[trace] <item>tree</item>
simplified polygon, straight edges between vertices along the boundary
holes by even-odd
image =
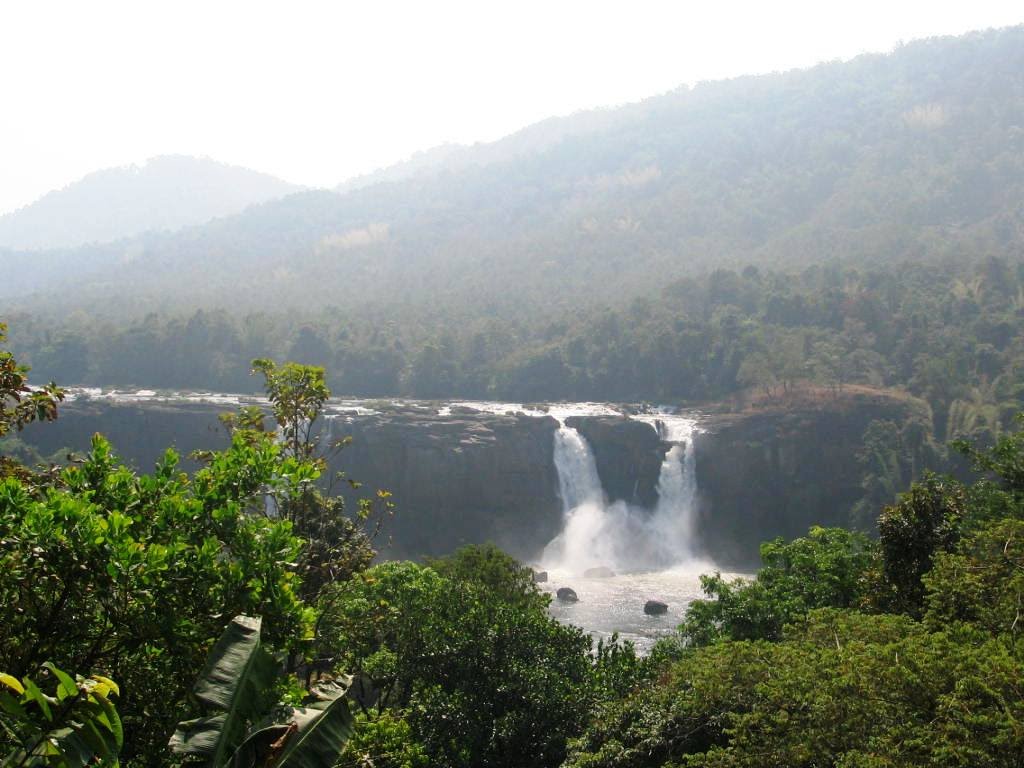
[[[270,435],[238,432],[227,450],[213,454],[207,466],[190,477],[178,470],[176,455],[170,450],[152,475],[139,476],[116,460],[109,444],[98,435],[85,459],[52,475],[5,478],[0,485],[0,604],[11,607],[0,624],[0,668],[19,676],[32,675],[50,660],[62,668],[100,671],[119,681],[123,691],[120,706],[126,729],[124,757],[156,766],[165,762],[165,743],[187,694],[187,680],[199,668],[208,648],[234,613],[259,614],[269,622],[268,642],[280,651],[298,649],[312,627],[313,613],[300,601],[293,565],[302,548],[288,523],[261,515],[263,489],[300,483],[309,473],[295,458],[284,458]],[[159,697],[151,694],[156,680],[162,685]]]
[[[38,420],[54,420],[57,415],[57,404],[64,399],[64,392],[52,382],[38,388],[30,387],[28,383],[29,368],[18,363],[9,351],[0,349],[0,438],[8,433],[11,428],[20,430],[28,423]],[[0,344],[6,340],[7,325],[0,321]]]
[[[88,765],[115,766],[123,743],[122,725],[114,701],[120,693],[117,684],[104,676],[73,677],[51,663],[46,663],[41,671],[47,677],[44,686],[54,685],[54,694],[46,694],[34,678],[26,677],[20,679],[5,673],[0,673],[0,728],[7,753],[1,756],[5,768],[52,766],[56,768],[83,768]]]
[[[873,616],[834,610],[817,610],[779,642],[755,641],[725,642],[684,652],[681,659],[663,670],[656,684],[637,687],[631,694],[597,712],[583,736],[571,742],[566,768],[638,768],[651,765],[684,765],[705,768],[760,768],[764,766],[985,766],[1012,768],[1024,752],[1024,736],[1017,725],[1024,709],[1019,690],[1024,681],[1024,665],[1008,645],[974,630],[954,627],[934,633],[906,616]]]
[[[270,401],[273,415],[281,433],[286,452],[295,458],[309,460],[314,458],[317,448],[315,424],[331,392],[326,385],[324,367],[289,363],[279,366],[271,359],[257,359],[252,362],[253,371],[264,375],[265,390]]]
[[[323,587],[334,581],[348,578],[369,565],[376,553],[372,547],[372,539],[379,530],[382,516],[393,512],[389,491],[378,490],[374,499],[359,499],[354,515],[349,516],[343,499],[317,487],[314,482],[327,468],[329,458],[337,453],[346,442],[324,445],[315,426],[330,395],[323,368],[288,362],[281,366],[268,359],[253,360],[253,371],[263,373],[265,389],[278,430],[285,455],[297,458],[316,471],[282,488],[280,493],[269,487],[265,491],[273,500],[274,513],[291,522],[293,532],[305,542],[298,562],[297,571],[301,578],[300,594],[314,604]],[[248,408],[236,416],[228,415],[225,420],[230,427],[246,426],[264,431],[262,412],[257,408]],[[372,533],[367,534],[367,526],[372,526]],[[354,488],[358,483],[349,481]]]
[[[324,595],[321,645],[340,668],[348,669],[365,680],[364,716],[371,719],[387,711],[408,723],[414,742],[420,744],[436,766],[556,766],[564,756],[566,735],[579,731],[596,695],[589,638],[578,629],[562,625],[547,615],[546,600],[538,599],[536,587],[492,550],[464,550],[452,561],[438,565],[447,577],[433,568],[407,563],[384,563],[329,588]]]
[[[705,645],[720,640],[779,639],[786,625],[803,619],[811,609],[830,607],[851,608],[860,606],[869,595],[872,584],[871,573],[877,567],[878,549],[865,535],[838,528],[813,527],[805,537],[786,542],[780,538],[761,545],[762,567],[753,580],[739,579],[727,581],[719,574],[701,577],[702,590],[710,599],[692,601],[679,631],[694,645]]]
[[[964,487],[957,482],[928,473],[894,504],[885,508],[879,518],[878,526],[885,581],[891,590],[890,595],[893,610],[920,616],[924,608],[925,587],[922,578],[932,567],[933,558],[938,552],[951,551],[961,535],[961,527],[966,511],[967,496]]]

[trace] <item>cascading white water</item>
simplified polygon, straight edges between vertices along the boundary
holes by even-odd
[[[614,557],[615,539],[607,529],[609,524],[606,502],[593,455],[584,437],[574,428],[567,425],[559,418],[559,427],[554,436],[554,462],[556,467],[563,510],[564,529],[545,549],[541,560],[553,570],[579,572],[602,564],[606,560]]]
[[[655,420],[654,425],[663,440],[672,444],[662,463],[657,486],[658,501],[649,523],[659,549],[658,561],[672,565],[678,565],[693,559],[695,553],[693,545],[697,486],[696,482],[694,436],[697,427],[695,419],[671,415],[663,415]]]
[[[586,441],[577,430],[560,422],[559,429],[555,432],[554,460],[558,476],[560,497],[563,503],[563,510],[567,512],[584,504],[604,505],[604,495],[593,456]]]
[[[541,559],[546,568],[557,572],[581,574],[590,568],[604,566],[619,572],[663,569],[684,565],[693,559],[693,529],[696,489],[693,435],[696,429],[695,419],[665,415],[657,417],[642,416],[637,418],[651,424],[665,441],[673,443],[662,464],[657,487],[659,500],[653,511],[618,502],[607,504],[600,483],[593,455],[584,437],[561,420],[555,435],[554,450],[564,517],[564,529],[545,549]]]
[[[324,424],[321,430],[318,440],[318,449],[321,455],[328,455],[332,447],[335,420],[339,417],[335,414],[323,414]]]

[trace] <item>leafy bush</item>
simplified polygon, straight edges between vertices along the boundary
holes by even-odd
[[[11,608],[0,630],[0,666],[18,675],[31,674],[49,659],[66,668],[108,671],[124,688],[121,706],[126,726],[125,758],[145,755],[156,765],[170,730],[179,717],[190,677],[200,668],[209,646],[235,612],[263,615],[270,626],[269,641],[279,648],[292,648],[310,631],[312,616],[296,595],[296,580],[291,568],[301,545],[286,523],[261,514],[261,489],[268,484],[288,484],[305,475],[297,463],[281,462],[273,439],[237,435],[230,446],[191,478],[177,470],[177,456],[169,451],[153,475],[140,476],[118,462],[106,440],[97,437],[84,461],[40,482],[10,478],[0,481],[0,602]],[[163,694],[155,699],[149,694],[154,680],[162,680]]]
[[[83,768],[88,765],[115,765],[123,743],[122,726],[114,701],[119,694],[119,687],[110,679],[97,675],[86,678],[70,675],[49,662],[43,665],[43,672],[55,688],[53,695],[45,693],[37,682],[29,677],[18,679],[6,673],[0,673],[0,730],[4,735],[3,742],[5,750],[14,745],[2,758],[4,767],[39,766],[52,766],[56,768]]]
[[[340,649],[336,663],[365,677],[371,692],[364,700],[364,716],[373,717],[389,709],[400,713],[435,766],[554,766],[562,762],[566,735],[580,730],[596,695],[590,639],[579,630],[554,621],[546,614],[546,602],[515,562],[491,548],[465,549],[452,559],[436,563],[437,569],[408,563],[384,563],[330,589],[322,605],[321,641],[330,649]]]
[[[761,545],[762,568],[753,580],[739,579],[727,581],[719,574],[701,577],[702,589],[711,599],[693,601],[679,630],[692,644],[704,645],[717,640],[779,639],[785,625],[801,619],[811,609],[825,607],[856,607],[866,600],[872,585],[872,570],[878,567],[878,548],[863,534],[836,528],[813,527],[807,536],[786,543],[781,538]]]

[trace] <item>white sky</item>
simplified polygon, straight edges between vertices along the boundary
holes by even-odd
[[[900,41],[1024,22],[1024,2],[876,0],[644,2],[605,2],[601,0],[360,2],[135,0],[129,2],[26,0],[0,0],[0,213],[19,207],[98,168],[123,165],[166,153],[201,155],[271,173],[299,184],[330,186],[447,141],[466,143],[492,140],[548,116],[641,99],[685,83],[794,68],[869,51],[887,51]]]

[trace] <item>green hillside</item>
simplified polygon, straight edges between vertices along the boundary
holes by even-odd
[[[974,253],[1015,256],[1024,237],[1024,27],[911,43],[888,55],[867,55],[802,71],[701,84],[621,108],[549,121],[491,145],[444,152],[407,170],[394,169],[347,192],[299,194],[190,230],[55,255],[74,294],[54,294],[52,276],[33,285],[50,295],[28,302],[35,307],[76,305],[106,313],[227,306],[237,309],[376,305],[383,301],[422,305],[444,302],[475,312],[549,312],[565,304],[627,299],[679,277],[721,266],[805,264],[828,259],[876,263],[908,258],[938,260]]]

